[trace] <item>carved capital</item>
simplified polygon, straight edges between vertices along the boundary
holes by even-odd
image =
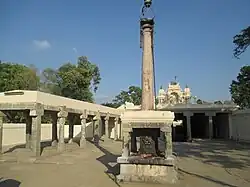
[[[165,125],[163,128],[162,126],[160,130],[163,132],[172,132],[172,128],[171,125]]]
[[[101,119],[100,112],[99,110],[94,117],[93,120],[96,120],[94,121],[99,120]]]
[[[68,114],[68,112],[66,110],[66,106],[63,106],[59,107],[59,112],[57,114],[58,118],[67,118]]]
[[[109,120],[110,116],[110,114],[108,112],[107,115],[105,117],[105,121]]]
[[[120,121],[119,120],[119,116],[116,116],[114,120],[116,122]]]
[[[36,103],[33,109],[31,109],[29,115],[31,116],[35,116],[33,117],[38,116],[43,116],[44,114],[44,106],[40,103]]]
[[[205,115],[211,117],[216,116],[216,112],[206,112]]]
[[[192,112],[187,111],[189,112],[184,112],[183,115],[187,117],[189,117],[193,116],[194,113]]]
[[[6,115],[4,113],[0,111],[0,118],[2,118]]]
[[[82,115],[81,113],[80,119],[87,119],[88,117],[88,113],[86,109],[84,111],[83,109]]]

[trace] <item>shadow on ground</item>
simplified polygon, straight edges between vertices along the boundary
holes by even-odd
[[[6,179],[0,178],[0,187],[19,187],[21,183],[21,182],[18,181],[13,179]]]
[[[221,186],[234,187],[239,187],[219,180],[213,178],[209,176],[204,176],[197,174],[186,171],[180,168],[177,170],[182,174],[193,176],[198,178],[202,180],[206,180],[210,182],[212,182],[216,184],[223,185]]]
[[[249,151],[247,155],[246,152],[250,150],[250,145],[244,144],[239,144],[235,142],[227,141],[220,141],[200,140],[194,140],[194,142],[190,143],[185,142],[185,143],[181,142],[183,143],[178,142],[174,143],[174,149],[175,151],[178,155],[178,157],[192,157],[192,158],[200,161],[207,164],[215,164],[225,168],[232,169],[242,169],[248,167],[250,167],[250,164]],[[242,154],[244,150],[245,154]]]

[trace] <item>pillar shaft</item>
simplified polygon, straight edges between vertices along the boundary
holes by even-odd
[[[130,156],[129,144],[131,141],[131,133],[129,132],[124,132],[123,137],[123,144],[122,157],[126,157],[126,158]]]
[[[118,140],[118,123],[119,119],[117,116],[114,121],[115,125],[114,130],[114,140]]]
[[[3,140],[3,119],[4,115],[0,110],[0,156],[2,154]]]
[[[85,109],[80,117],[81,121],[81,134],[80,143],[80,147],[82,148],[86,147],[86,122],[88,115],[86,110]]]
[[[51,145],[54,146],[56,146],[58,141],[57,128],[57,122],[58,118],[57,120],[57,114],[56,113],[52,113],[51,115],[52,121],[52,141]]]
[[[191,122],[191,116],[193,116],[193,113],[189,112],[185,112],[184,115],[185,117],[186,115],[187,127],[187,141],[192,141],[192,137]]]
[[[41,118],[44,114],[44,112],[43,105],[39,104],[36,104],[35,109],[31,110],[30,111],[30,115],[32,118],[31,138],[31,148],[34,155],[35,156],[40,156],[41,152]]]
[[[208,129],[209,133],[208,132],[209,135],[209,139],[212,139],[214,137],[213,132],[213,116],[216,116],[216,113],[212,112],[208,112],[207,114],[206,112],[206,116],[208,116],[208,117],[209,131]]]
[[[101,123],[100,125],[101,117],[99,111],[94,118],[93,121],[94,119],[93,123],[94,131],[94,135],[93,139],[94,143],[98,143],[100,138],[100,127]]]
[[[74,120],[74,116],[72,114],[68,116],[69,131],[69,136],[68,134],[69,138],[69,143],[73,143],[74,129],[74,123],[73,125]]]
[[[59,130],[59,134],[58,147],[57,148],[59,152],[61,152],[65,150],[64,132],[64,126],[66,121],[67,115],[68,117],[68,112],[66,111],[66,107],[64,106],[62,107],[61,108],[60,106],[59,111],[57,115],[58,117]]]
[[[109,121],[110,117],[108,113],[107,116],[105,118],[105,135],[108,139],[110,137],[109,130]]]
[[[32,126],[32,117],[28,114],[30,113],[25,111],[24,113],[25,117],[26,125],[26,143],[25,147],[28,149],[31,149],[31,142]]]
[[[153,55],[153,42],[152,44],[153,38],[153,33],[154,21],[151,19],[144,19],[140,21],[141,27],[141,28],[143,40],[143,49],[142,70],[142,100],[141,109],[144,110],[154,110],[154,76]]]

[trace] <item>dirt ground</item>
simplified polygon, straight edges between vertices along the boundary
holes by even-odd
[[[136,183],[116,183],[113,179],[113,174],[118,172],[119,167],[116,163],[116,158],[121,152],[121,143],[109,140],[100,143],[98,147],[88,142],[86,149],[74,148],[64,153],[52,155],[48,153],[53,153],[53,148],[47,148],[47,153],[38,160],[34,163],[30,163],[22,161],[18,162],[14,159],[4,159],[10,156],[0,157],[0,187],[64,187],[113,187],[117,186],[126,187],[153,187],[157,186],[196,187],[218,187],[222,186],[233,187],[250,187],[250,145],[237,144],[233,142],[201,140],[197,140],[192,143],[174,143],[174,149],[178,156],[179,178],[179,183],[175,185],[163,185]],[[12,153],[7,153],[11,155]]]

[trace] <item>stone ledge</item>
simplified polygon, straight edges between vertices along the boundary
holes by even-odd
[[[118,157],[117,159],[117,163],[122,164],[133,164],[150,165],[168,166],[170,166],[175,167],[176,163],[176,158],[172,157],[165,158],[161,157],[155,157],[146,159],[139,156],[131,156],[129,157]]]

